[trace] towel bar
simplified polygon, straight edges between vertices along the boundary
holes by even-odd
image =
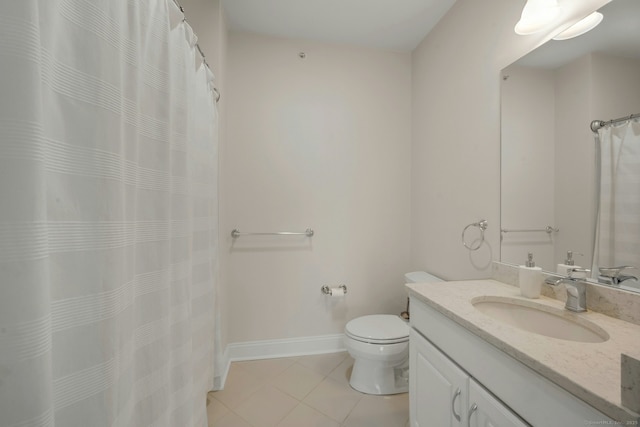
[[[231,237],[236,238],[241,236],[256,235],[306,235],[307,237],[311,237],[314,235],[314,231],[310,228],[308,228],[303,232],[246,232],[242,232],[238,229],[233,229],[231,232]]]

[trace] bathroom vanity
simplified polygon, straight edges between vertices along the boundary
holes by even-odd
[[[410,409],[411,427],[496,425],[503,426],[533,426],[638,425],[638,414],[621,405],[621,354],[625,353],[635,358],[640,358],[640,326],[592,311],[578,314],[564,310],[564,301],[545,297],[535,300],[523,299],[517,287],[493,280],[469,281],[407,285],[411,301],[410,364]],[[479,310],[479,304],[487,301],[520,307],[524,304],[558,318],[569,326],[576,325],[594,334],[573,337],[570,327],[568,336],[552,337],[544,335],[544,322],[540,322],[543,331],[527,331],[527,323],[518,326]],[[562,331],[563,327],[552,324],[550,328]]]

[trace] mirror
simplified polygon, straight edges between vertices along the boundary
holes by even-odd
[[[556,272],[557,264],[564,263],[568,250],[573,252],[576,265],[591,269],[596,215],[596,148],[594,136],[589,127],[592,120],[609,120],[640,112],[640,27],[637,20],[640,15],[640,0],[615,0],[601,8],[604,18],[600,25],[584,35],[565,41],[550,41],[509,66],[502,71],[501,122],[501,262],[524,265],[528,252],[532,252],[537,265],[548,271]]]

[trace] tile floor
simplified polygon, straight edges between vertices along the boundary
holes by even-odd
[[[349,386],[348,380],[354,360],[345,352],[330,354],[238,362],[232,363],[226,382],[224,390],[208,393],[208,411],[209,427],[407,427],[409,422],[409,405],[407,393],[389,396],[376,396],[359,393]]]

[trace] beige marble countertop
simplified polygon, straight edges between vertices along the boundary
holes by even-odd
[[[625,422],[640,420],[640,415],[622,406],[621,401],[621,353],[640,359],[640,326],[595,312],[575,313],[564,310],[564,302],[542,296],[534,300],[521,297],[519,288],[493,280],[471,280],[469,281],[407,284],[410,294],[535,371],[616,421]],[[475,309],[471,302],[476,297],[497,296],[523,300],[562,310],[562,316],[571,319],[581,318],[596,324],[609,335],[609,339],[601,343],[585,343],[552,338],[525,331],[497,321]]]

